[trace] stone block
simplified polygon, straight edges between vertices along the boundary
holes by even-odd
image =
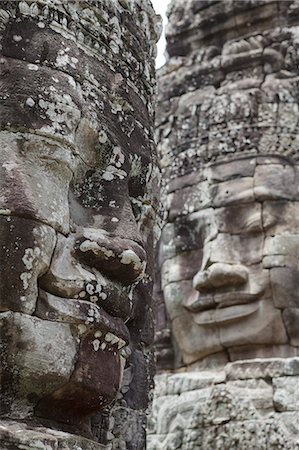
[[[11,420],[0,420],[0,435],[1,449],[4,450],[16,449],[45,450],[59,449],[68,450],[78,450],[82,449],[87,450],[107,450],[106,446],[99,444],[94,441],[84,437],[40,426],[31,425],[21,422],[15,422]]]
[[[293,200],[297,199],[298,194],[295,168],[288,164],[265,164],[263,165],[257,165],[254,177],[254,193],[255,199],[261,201],[278,199]]]
[[[299,347],[299,307],[295,307],[297,308],[288,308],[284,309],[283,314],[283,319],[288,336],[289,336],[291,345]]]
[[[51,322],[19,313],[9,312],[0,314],[1,334],[2,349],[0,366],[1,370],[1,408],[4,413],[10,410],[10,417],[21,418],[33,409],[40,399],[48,395],[66,383],[69,379],[74,369],[78,343],[74,337],[75,329],[66,323]]]
[[[268,236],[275,236],[283,234],[294,234],[298,233],[299,227],[299,202],[281,201],[265,201],[263,204],[263,210],[262,214],[263,226]]]
[[[226,385],[229,391],[234,397],[238,399],[252,402],[257,411],[263,414],[271,412],[273,409],[273,390],[272,386],[262,379],[252,379],[247,380],[242,380],[230,381],[226,383]]]
[[[260,300],[258,304],[258,308],[250,315],[245,318],[230,323],[224,324],[220,328],[220,343],[226,348],[233,347],[238,341],[238,345],[258,345],[285,344],[288,340],[280,311],[274,308],[269,300]]]
[[[263,257],[263,266],[265,269],[280,268],[292,268],[296,266],[298,258],[296,256],[280,255],[268,255]]]
[[[243,360],[252,360],[264,358],[288,358],[297,357],[299,354],[298,348],[290,345],[289,343],[285,343],[287,344],[271,345],[271,344],[263,346],[256,345],[240,346],[239,347],[235,346],[228,349],[229,357],[231,362]]]
[[[220,164],[214,164],[210,166],[207,170],[208,177],[211,182],[222,182],[234,179],[239,179],[245,177],[253,177],[255,169],[256,163],[256,158],[244,158],[239,160],[224,162]]]
[[[168,259],[163,263],[161,275],[162,275],[162,287],[167,284],[178,281],[183,280],[192,280],[195,274],[197,273],[201,266],[202,258],[202,249],[199,250],[187,251],[180,253],[176,256],[170,259]]]
[[[69,233],[69,204],[68,200],[69,186],[75,166],[74,156],[67,146],[61,146],[57,141],[36,136],[2,131],[0,135],[2,150],[0,158],[0,209],[8,209],[15,214],[21,216],[39,220],[50,225],[55,229],[63,233]]]
[[[262,210],[261,205],[256,203],[252,205],[248,204],[244,205],[227,206],[224,208],[219,208],[215,209],[216,220],[217,226],[220,232],[233,234],[237,234],[261,232],[263,231],[262,218]]]
[[[295,411],[299,412],[299,377],[295,376],[289,377],[278,377],[273,379],[273,388],[274,392],[273,399],[275,409],[280,412],[285,411]]]
[[[265,242],[263,254],[265,256],[272,256],[279,255],[277,256],[295,257],[297,258],[299,254],[299,234],[283,234],[285,235],[272,236],[266,237]]]
[[[170,320],[172,320],[181,315],[185,314],[186,310],[182,302],[187,299],[193,291],[192,280],[182,280],[184,281],[173,282],[169,284],[164,286],[164,298],[166,305],[167,310]]]
[[[174,319],[172,323],[172,327],[174,335],[180,347],[182,353],[182,357],[185,364],[190,364],[212,353],[216,353],[222,351],[223,347],[220,340],[217,326],[203,327],[194,322],[190,316],[190,314],[181,315],[181,316]]]
[[[299,357],[293,357],[291,358],[257,358],[253,360],[246,360],[229,363],[225,368],[225,372],[228,380],[256,379],[261,378],[267,379],[268,378],[275,378],[285,376],[299,376]]]
[[[243,177],[243,178],[227,181],[212,185],[210,189],[210,195],[212,199],[212,207],[222,207],[227,205],[247,203],[254,202],[253,179],[252,177]]]
[[[246,265],[256,264],[262,261],[263,244],[264,242],[263,235],[259,234],[249,236],[243,235],[232,235],[225,233],[219,233],[215,239],[205,245],[205,253],[209,246],[210,248],[210,263],[215,263],[222,262],[228,264],[237,264],[243,263]]]
[[[169,221],[173,221],[176,217],[189,214],[209,207],[211,206],[211,198],[209,190],[209,184],[206,182],[202,182],[194,186],[184,188],[172,194],[171,201],[169,207]]]
[[[286,308],[295,307],[299,308],[299,284],[298,269],[294,267],[274,267],[270,269],[270,277],[273,296],[273,300],[274,304],[277,308]]]

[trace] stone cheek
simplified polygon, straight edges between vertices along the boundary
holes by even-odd
[[[173,375],[160,375],[156,377],[156,387],[152,413],[149,420],[148,445],[149,450],[171,450],[175,449],[194,450],[213,450],[217,449],[234,450],[253,448],[264,450],[269,448],[294,450],[298,448],[298,430],[296,426],[299,411],[296,399],[299,383],[298,375],[296,370],[289,371],[295,359],[269,359],[248,362],[243,368],[242,362],[225,366],[223,371],[208,371],[184,373]],[[234,371],[236,376],[232,378]]]
[[[33,405],[31,397],[35,397],[36,404],[42,397],[46,396],[68,381],[74,369],[78,344],[73,338],[75,328],[65,323],[57,323],[44,321],[32,316],[19,313],[7,312],[0,315],[1,327],[1,341],[3,345],[3,351],[1,355],[1,385],[2,397],[1,408],[13,419],[23,419],[33,412]]]

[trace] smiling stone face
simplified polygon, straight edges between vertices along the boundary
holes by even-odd
[[[166,223],[163,230],[159,256],[161,275],[161,302],[165,301],[168,317],[160,313],[157,340],[167,341],[165,326],[174,338],[176,365],[194,369],[246,358],[296,356],[298,351],[298,297],[297,293],[298,225],[298,57],[298,21],[297,8],[292,0],[280,3],[264,0],[237,2],[178,0],[170,3],[167,33],[169,60],[159,75],[159,99],[157,111],[157,133],[164,181],[162,201],[166,211]]]
[[[157,207],[159,175],[156,164],[151,102],[154,87],[153,68],[154,41],[157,37],[153,10],[143,2],[136,1],[130,6],[116,2],[47,2],[22,2],[5,2],[0,8],[1,40],[1,82],[0,229],[1,235],[0,258],[0,339],[4,349],[1,355],[2,392],[0,402],[2,415],[11,419],[30,419],[35,416],[73,431],[90,435],[88,422],[91,414],[102,410],[117,397],[125,366],[137,380],[148,380],[149,363],[148,348],[152,338],[151,295],[155,211]],[[147,389],[140,395],[135,395],[133,384],[126,394],[132,410],[140,411],[146,408]]]
[[[183,206],[179,215],[174,208],[170,216],[173,220],[167,224],[162,234],[162,279],[164,296],[174,335],[181,350],[184,362],[188,364],[216,353],[232,357],[256,355],[292,355],[298,344],[298,335],[294,328],[299,301],[296,291],[298,248],[299,241],[297,217],[298,205],[298,168],[282,158],[271,158],[271,164],[264,158],[250,158],[212,165],[204,171],[210,183],[205,195],[205,207],[199,206],[199,195],[189,196],[188,209],[192,213],[186,213]],[[182,201],[184,188],[172,194],[172,205]],[[205,180],[192,187],[193,193],[204,191]],[[235,177],[239,171],[248,172],[246,177]],[[275,186],[272,180],[275,172]]]

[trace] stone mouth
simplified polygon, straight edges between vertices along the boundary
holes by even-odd
[[[192,313],[196,313],[210,310],[214,311],[214,310],[228,307],[242,305],[252,303],[259,299],[263,293],[263,291],[258,293],[253,294],[241,292],[225,292],[219,293],[199,294],[193,299],[188,301],[188,303],[185,307]]]
[[[98,272],[94,270],[95,274],[85,270],[77,276],[72,274],[68,280],[67,275],[47,274],[42,277],[38,280],[39,289],[44,291],[57,298],[60,298],[75,302],[83,301],[96,306],[104,310],[109,316],[122,319],[123,322],[127,322],[131,318],[133,309],[133,302],[130,295],[130,287],[127,287],[102,275]]]
[[[262,292],[257,294],[243,293],[233,292],[229,292],[227,293],[215,294],[214,297],[215,302],[219,309],[220,308],[224,308],[232,306],[236,306],[240,305],[249,304],[254,302],[261,296]]]
[[[213,326],[219,324],[225,324],[231,322],[238,321],[255,313],[259,308],[259,302],[255,300],[255,302],[239,304],[223,307],[218,307],[200,312],[194,313],[193,316],[195,323],[202,326]]]
[[[212,309],[204,311],[194,314],[194,320],[198,325],[205,326],[213,326],[219,324],[223,324],[237,321],[253,314],[259,309],[259,302],[253,302],[253,303],[237,305],[229,306],[221,308]]]
[[[41,319],[58,322],[62,322],[77,325],[82,334],[91,329],[94,329],[101,343],[106,341],[110,345],[114,346],[117,351],[129,344],[130,340],[130,333],[122,318],[110,315],[105,309],[89,301],[73,298],[61,297],[48,292],[40,288],[35,315]]]

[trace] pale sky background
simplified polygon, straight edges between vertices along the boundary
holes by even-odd
[[[159,14],[162,16],[163,20],[164,30],[165,28],[166,20],[167,20],[166,16],[166,12],[167,6],[170,0],[152,0],[153,5],[157,14]],[[165,60],[164,54],[166,43],[164,33],[163,33],[160,40],[158,44],[158,54],[156,62],[156,67],[158,68],[162,66],[165,62]]]

